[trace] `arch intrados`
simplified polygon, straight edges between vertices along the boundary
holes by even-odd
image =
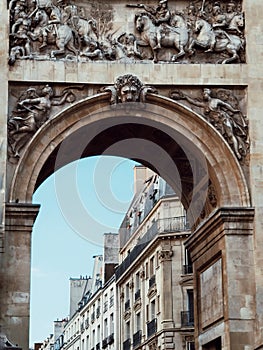
[[[187,108],[168,98],[152,94],[147,95],[147,104],[140,104],[140,111],[132,109],[130,103],[113,106],[109,106],[109,93],[101,93],[78,102],[59,113],[49,121],[35,134],[21,158],[17,166],[12,182],[10,194],[10,201],[31,202],[37,179],[42,168],[54,149],[75,132],[83,127],[94,128],[98,134],[101,129],[131,122],[141,124],[156,126],[169,135],[176,135],[186,146],[195,145],[194,150],[199,149],[204,155],[208,163],[209,175],[220,195],[220,206],[250,206],[249,195],[245,179],[241,168],[228,144],[222,138],[218,132],[213,128],[199,115]]]

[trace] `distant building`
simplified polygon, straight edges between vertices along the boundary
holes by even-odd
[[[68,322],[67,318],[61,320],[57,320],[53,322],[53,334],[52,334],[44,340],[40,347],[38,344],[37,348],[41,350],[59,350],[63,347],[64,341],[64,331],[65,327]]]
[[[78,307],[75,311],[64,330],[64,350],[87,350],[89,349],[98,350],[104,348],[115,349],[115,342],[116,330],[115,326],[116,318],[116,290],[114,270],[118,263],[118,252],[119,248],[118,239],[118,235],[110,233],[104,234],[104,246],[103,255],[94,256],[94,267],[92,276],[87,284],[90,288],[83,289],[83,293],[78,302]]]

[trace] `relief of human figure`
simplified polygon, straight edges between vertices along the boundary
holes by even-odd
[[[125,34],[121,34],[117,39],[117,40],[122,46],[126,56],[130,58],[140,58],[142,57],[137,44],[137,40],[134,34],[130,33],[123,33]]]
[[[237,34],[242,34],[241,30],[240,30],[244,25],[242,18],[243,20],[243,14],[236,11],[235,10],[235,5],[236,4],[231,1],[227,3],[226,8],[226,12],[222,11],[220,3],[216,2],[213,7],[212,18],[212,25],[214,29],[223,29],[226,31],[234,32]]]
[[[28,35],[29,30],[30,32],[31,24],[31,19],[28,15],[24,10],[23,7],[17,6],[15,8],[15,21],[11,28],[10,38],[13,39],[13,44],[14,42],[15,46],[19,46],[23,48],[22,50],[25,56],[30,56],[31,54],[31,44],[30,39]]]
[[[88,45],[86,49],[80,55],[84,57],[88,58],[88,60],[92,60],[96,61],[105,59],[104,58],[104,55],[102,50],[100,48],[98,43],[94,41],[91,41]]]
[[[62,55],[69,59],[68,51],[73,52],[75,56],[73,58],[77,60],[80,52],[89,59],[94,59],[112,60],[111,56],[104,53],[102,47],[99,43],[106,40],[111,35],[115,43],[113,49],[117,52],[115,56],[120,57],[124,60],[144,59],[137,46],[150,46],[151,50],[156,50],[152,54],[155,63],[161,57],[174,62],[179,57],[185,55],[186,60],[195,54],[200,54],[193,48],[197,46],[204,48],[204,52],[222,53],[221,58],[226,51],[231,57],[222,60],[222,64],[244,59],[238,54],[246,46],[243,34],[244,22],[244,15],[240,12],[241,6],[239,0],[235,3],[231,0],[225,2],[202,0],[190,2],[188,6],[179,12],[169,8],[167,0],[159,0],[155,6],[142,3],[136,4],[126,4],[126,6],[138,8],[144,10],[141,14],[147,14],[153,23],[151,35],[155,39],[143,40],[136,34],[137,27],[134,28],[134,33],[126,33],[125,42],[113,37],[115,33],[107,31],[102,33],[101,20],[94,11],[90,17],[86,17],[86,8],[73,4],[68,0],[11,0],[9,4],[10,12],[10,55],[9,64],[13,64],[18,58],[36,58],[40,53],[44,53],[46,59],[46,52],[52,58]],[[172,48],[179,52],[175,54],[171,51],[164,55],[159,49]],[[95,44],[89,45],[93,40],[99,48],[93,48]],[[98,49],[102,50],[102,55],[98,55]],[[145,56],[149,57],[149,52],[145,51]],[[108,12],[113,13],[113,7]],[[138,13],[134,13],[135,20]],[[39,40],[39,44],[32,43]],[[54,50],[55,44],[58,50]],[[212,57],[210,53],[208,60]],[[118,43],[123,44],[122,48]]]
[[[248,134],[247,129],[247,124],[239,108],[234,108],[231,104],[217,97],[212,96],[212,91],[208,88],[203,88],[203,100],[195,99],[181,92],[176,90],[171,92],[171,98],[178,100],[185,100],[194,105],[203,109],[203,115],[207,120],[210,123],[220,132],[227,141],[232,148],[238,159],[240,160],[246,155],[248,146],[247,143]]]
[[[161,48],[161,44],[162,32],[163,30],[161,25],[169,24],[169,22],[171,18],[171,13],[168,7],[168,1],[166,0],[159,0],[158,6],[154,7],[143,4],[139,4],[138,6],[139,8],[143,8],[148,12],[154,16],[154,23],[159,29],[157,32],[157,45],[152,49],[159,49]]]
[[[32,87],[26,90],[19,98],[16,107],[8,121],[9,141],[10,148],[11,148],[13,157],[19,157],[22,149],[32,136],[49,118],[51,107],[62,105],[65,101],[72,102],[75,100],[75,96],[70,89],[65,89],[59,97],[58,95],[58,99],[54,99],[54,91],[49,85],[45,85],[39,93],[35,88]]]

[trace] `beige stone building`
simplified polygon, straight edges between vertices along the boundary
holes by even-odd
[[[120,251],[120,263],[116,271],[116,281],[118,293],[119,311],[119,349],[142,349],[146,348],[153,349],[194,349],[193,283],[191,262],[187,260],[187,254],[184,247],[184,242],[190,234],[184,210],[178,198],[169,186],[156,174],[152,173],[150,178],[146,178],[145,185],[137,193],[127,214],[129,221],[125,220],[120,233],[123,244]],[[135,219],[131,225],[132,216],[140,217],[139,221]]]
[[[32,1],[12,0],[7,4],[4,0],[0,5],[1,124],[0,133],[0,225],[1,229],[0,278],[0,331],[24,350],[28,349],[30,287],[31,231],[40,206],[32,204],[32,196],[37,187],[57,169],[79,158],[102,154],[122,156],[136,160],[160,174],[177,193],[187,213],[192,234],[185,242],[193,263],[195,330],[195,345],[197,349],[263,349],[262,206],[262,168],[263,164],[262,127],[262,17],[263,3],[259,0],[199,0],[191,2],[184,0],[144,1],[140,4],[122,0],[107,1]],[[57,193],[63,193],[62,184],[57,184]]]
[[[118,333],[116,327],[117,310],[116,307],[116,291],[115,278],[112,265],[116,266],[117,262],[117,255],[116,244],[118,241],[118,235],[109,233],[104,235],[104,244],[103,255],[94,256],[94,265],[92,277],[86,280],[85,278],[71,280],[71,296],[76,294],[74,287],[72,289],[72,281],[80,284],[86,281],[86,287],[82,289],[82,294],[79,298],[77,304],[66,325],[63,333],[64,337],[64,341],[62,345],[63,350],[98,350],[105,349],[112,350],[116,348],[116,338]],[[70,312],[75,304],[75,298],[71,298]]]

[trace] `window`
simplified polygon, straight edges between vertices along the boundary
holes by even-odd
[[[136,315],[136,331],[142,330],[141,329],[141,315],[142,314],[138,313]]]
[[[108,318],[104,319],[104,337],[105,339],[108,335],[108,319],[106,319]]]
[[[160,267],[159,266],[159,251],[157,251],[156,254],[156,268]]]
[[[157,298],[157,312],[158,314],[161,310],[160,309],[160,295],[158,295]]]
[[[193,290],[189,290],[191,289],[187,290],[187,297],[188,307],[189,317],[189,321],[190,323],[194,323],[194,301]]]
[[[112,287],[110,290],[110,305],[108,306],[112,307],[114,304],[114,292]]]
[[[92,334],[92,349],[95,345],[95,329],[93,329]]]
[[[89,334],[86,338],[86,350],[89,350],[90,346],[89,348]]]
[[[140,272],[137,272],[135,276],[135,289],[136,291],[140,289]]]
[[[113,313],[111,314],[110,315],[110,326],[109,324],[110,328],[110,334],[114,333],[114,317]]]
[[[145,266],[145,276],[147,280],[149,277],[148,267],[148,263],[146,263]]]
[[[156,315],[156,311],[155,300],[154,300],[152,301],[151,302],[151,311],[150,309],[151,314],[150,316],[152,321],[154,319]]]
[[[193,271],[192,263],[190,255],[188,250],[186,248],[185,251],[185,258],[184,269],[183,273],[186,274],[191,274]]]
[[[98,325],[97,328],[97,343],[100,343],[100,325]]]
[[[153,274],[154,276],[155,270],[154,272],[155,266],[155,261],[154,257],[155,256],[151,257],[150,262],[150,270],[149,272],[150,278]]]
[[[146,305],[146,320],[148,323],[149,319],[149,305]]]
[[[186,350],[195,350],[195,343],[192,341],[188,341],[186,344]]]
[[[129,283],[127,283],[125,287],[125,296],[127,302],[130,298],[129,293]]]
[[[103,312],[106,312],[108,308],[108,296],[109,295],[105,294],[104,299]]]
[[[125,339],[129,339],[130,337],[130,323],[129,320],[126,324],[125,337]]]

